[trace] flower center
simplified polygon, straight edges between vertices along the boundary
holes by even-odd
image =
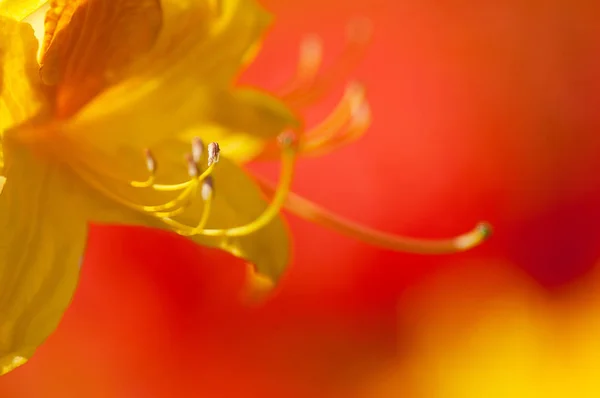
[[[216,142],[209,143],[206,147],[200,138],[194,137],[191,143],[191,150],[185,157],[187,172],[189,179],[180,183],[166,184],[156,183],[156,172],[160,164],[149,149],[145,151],[146,166],[149,176],[145,181],[131,181],[127,183],[131,188],[173,194],[172,198],[161,204],[152,205],[136,203],[104,184],[84,167],[76,167],[77,172],[94,188],[109,198],[129,208],[155,217],[178,234],[185,236],[217,236],[238,237],[251,234],[261,229],[270,223],[279,213],[290,190],[298,147],[294,134],[289,131],[280,135],[279,142],[281,149],[281,166],[280,181],[274,192],[273,199],[262,213],[250,223],[232,228],[213,229],[205,227],[210,215],[215,189],[215,179],[212,172],[218,167],[220,148]],[[192,225],[183,223],[175,219],[176,216],[183,215],[199,196],[203,205],[201,215],[196,224]]]

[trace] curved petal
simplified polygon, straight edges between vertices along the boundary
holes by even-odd
[[[43,95],[37,71],[36,53],[38,44],[30,25],[0,16],[0,138],[3,137],[5,131],[12,126],[22,123],[44,110],[47,105],[47,101]],[[4,161],[3,151],[0,146],[0,173],[2,172]]]
[[[25,362],[42,342],[54,331],[70,301],[77,283],[80,262],[83,256],[87,230],[85,202],[74,188],[78,185],[55,163],[48,162],[5,140],[6,174],[6,183],[0,197],[0,324],[0,375]]]
[[[166,203],[177,197],[179,192],[159,192],[150,188],[132,188],[128,183],[135,175],[141,180],[145,179],[144,170],[144,160],[141,154],[136,157],[124,151],[117,158],[107,157],[103,161],[98,157],[94,158],[92,152],[82,152],[81,163],[74,167],[93,188],[113,203],[96,212],[92,219],[98,222],[109,223],[139,224],[166,229],[176,230],[156,216],[140,207]],[[244,225],[252,221],[264,211],[267,205],[262,193],[252,179],[236,164],[222,156],[212,175],[214,183],[214,196],[205,228],[230,228]],[[265,227],[243,237],[209,236],[195,235],[190,238],[199,244],[222,249],[255,265],[259,273],[276,281],[288,265],[290,254],[289,234],[282,218],[278,216]],[[173,184],[189,180],[187,169],[183,154],[190,151],[189,145],[184,145],[174,139],[152,149],[156,162],[156,182],[163,184]],[[183,200],[182,204],[189,204],[181,214],[171,217],[179,222],[194,227],[200,222],[204,208],[204,204],[200,192],[196,191],[195,195],[189,196],[190,201]],[[83,159],[95,161],[85,165]],[[130,172],[128,176],[119,173],[124,171]],[[110,170],[109,163],[116,167]],[[137,162],[130,161],[137,158]]]
[[[0,0],[0,15],[6,16],[18,20],[22,20],[45,4],[48,0]]]
[[[130,77],[98,96],[69,121],[66,132],[73,137],[87,141],[108,153],[116,153],[122,147],[149,148],[165,139],[194,130],[193,134],[203,137],[201,126],[214,123],[225,132],[248,135],[248,154],[232,151],[229,155],[239,154],[239,158],[250,158],[263,139],[272,138],[288,127],[298,124],[293,114],[274,97],[249,89],[239,90],[230,86],[250,50],[256,43],[271,18],[252,0],[222,0],[220,10],[210,10],[209,3],[189,0],[175,2],[163,1],[163,30],[154,48],[132,68]]]
[[[126,69],[154,45],[161,27],[161,12],[159,0],[52,0],[45,21],[45,34],[42,52],[40,74],[45,84],[56,85],[56,112],[59,117],[69,117],[92,98],[107,87],[119,81],[127,73]]]
[[[219,105],[214,106],[214,113],[210,124],[198,125],[190,128],[179,136],[183,141],[189,143],[192,137],[200,137],[206,142],[219,142],[223,155],[238,163],[244,163],[254,158],[264,150],[265,142],[274,140],[276,136],[286,129],[299,127],[300,123],[293,113],[278,100],[266,93],[257,90],[246,88],[240,88],[233,91],[221,93],[213,99],[214,103]]]
[[[46,101],[43,95],[39,78],[36,57],[37,48],[38,44],[30,25],[0,16],[0,134],[10,127],[25,121],[39,112],[45,105]]]

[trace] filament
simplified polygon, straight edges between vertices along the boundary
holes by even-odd
[[[284,208],[305,219],[377,247],[395,251],[420,254],[448,254],[468,250],[484,242],[491,235],[491,227],[486,223],[480,223],[471,231],[453,238],[436,240],[411,238],[382,232],[341,217],[296,194],[290,192],[287,197]],[[266,193],[272,194],[274,191],[273,184],[260,177],[255,178]]]
[[[350,71],[354,69],[363,57],[371,38],[371,23],[367,20],[357,20],[349,24],[347,42],[342,53],[329,68],[320,74],[317,74],[310,79],[301,79],[295,77],[290,85],[292,88],[282,92],[280,96],[284,102],[293,108],[302,108],[315,102],[320,99],[331,90],[331,88],[345,80]]]
[[[356,82],[348,84],[344,95],[332,112],[321,122],[317,125],[303,134],[303,139],[326,140],[344,127],[364,102],[365,100],[365,91],[362,85]]]
[[[249,223],[238,227],[219,229],[206,229],[195,227],[191,227],[170,218],[163,218],[162,221],[173,228],[177,233],[188,236],[196,235],[205,236],[218,236],[237,237],[249,235],[265,227],[278,215],[282,208],[290,191],[294,170],[297,153],[297,151],[294,145],[285,145],[282,150],[280,180],[278,186],[273,190],[274,195],[272,200],[267,207],[256,219]]]
[[[321,137],[316,140],[309,140],[301,145],[302,154],[310,156],[320,156],[334,151],[357,140],[364,135],[370,125],[371,118],[369,106],[365,102],[354,116],[347,127],[346,126],[340,131],[334,133],[327,137]]]
[[[210,214],[212,205],[213,195],[211,192],[207,197],[204,198],[204,204],[201,216],[198,223],[195,228],[190,228],[181,223],[171,219],[172,216],[161,217],[162,221],[173,228],[175,228],[175,232],[183,236],[191,236],[198,235],[198,231],[202,231],[205,227],[208,221]]]
[[[370,124],[371,118],[370,109],[366,99],[364,87],[359,82],[352,82],[347,85],[345,94],[328,116],[315,126],[300,134],[299,154],[310,156],[320,155],[331,151],[356,140],[366,131]],[[275,151],[279,152],[279,148],[272,142],[264,148],[262,152],[256,159],[265,160],[274,158]]]
[[[93,173],[81,160],[74,168],[85,182],[108,198],[130,209],[148,214],[161,219],[173,217],[184,213],[191,203],[193,198],[197,195],[199,184],[205,185],[208,180],[212,181],[211,176],[217,164],[219,155],[219,146],[215,143],[209,144],[209,164],[204,171],[200,172],[199,162],[202,154],[200,150],[203,144],[199,139],[192,139],[192,153],[187,156],[189,180],[178,184],[159,184],[155,183],[156,162],[150,151],[146,150],[146,163],[150,176],[144,181],[131,181],[125,184],[122,180],[111,175],[102,173],[107,170],[97,170],[96,166]],[[154,205],[141,204],[130,200],[99,180],[97,176],[102,176],[122,186],[127,186],[137,189],[148,189],[165,192],[179,192],[174,198],[162,204]],[[208,215],[202,216],[201,225],[205,224]],[[206,190],[202,190],[203,196]]]
[[[302,40],[299,53],[299,61],[294,76],[279,90],[283,93],[293,93],[304,89],[312,84],[316,78],[321,66],[323,49],[322,42],[319,36],[315,35],[309,35]]]

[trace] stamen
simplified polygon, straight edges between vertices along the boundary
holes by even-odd
[[[187,187],[194,182],[194,179],[180,183],[176,184],[154,184],[149,188],[151,188],[157,191],[166,191],[164,192],[173,191],[178,191]],[[213,172],[216,162],[206,169],[203,173],[196,177],[197,180],[201,180]],[[188,164],[188,176],[191,171],[189,162]]]
[[[151,206],[141,206],[141,210],[145,212],[151,213],[155,216],[160,218],[165,217],[172,217],[183,213],[189,206],[196,192],[197,186],[196,184],[191,184],[185,189],[174,199],[161,205]]]
[[[199,167],[197,163],[193,160],[193,155],[189,154],[188,153],[185,157],[188,167],[188,175],[193,179],[197,178],[200,173]]]
[[[418,239],[385,233],[346,219],[325,209],[310,201],[296,194],[289,192],[284,207],[291,212],[305,219],[377,247],[395,251],[420,254],[448,254],[468,250],[484,242],[491,234],[492,230],[490,225],[486,223],[480,223],[470,232],[453,238],[437,240]],[[254,177],[266,193],[273,194],[276,190],[270,182],[260,177]]]
[[[202,195],[204,199],[204,205],[201,217],[195,230],[203,230],[206,226],[209,217],[211,213],[212,201],[213,199],[212,188],[206,197],[205,195],[205,188],[207,185],[205,182],[202,189]]]
[[[349,120],[353,113],[365,100],[365,91],[363,86],[357,82],[352,82],[347,85],[344,95],[332,112],[318,125],[305,133],[303,137],[322,136],[331,136],[341,129]]]
[[[198,177],[200,171],[199,166],[204,150],[204,144],[199,137],[193,137],[191,143],[192,149],[192,153],[186,157],[186,162],[188,166],[188,174],[191,177],[197,177],[201,179],[212,172],[212,164],[218,162],[220,149],[217,142],[209,144],[209,168],[204,172],[202,176]],[[137,188],[151,188],[157,191],[179,191],[186,188],[191,184],[191,180],[175,184],[155,184],[156,162],[150,150],[146,149],[145,153],[147,169],[150,173],[150,177],[145,181],[131,181],[130,185]]]
[[[208,164],[209,168],[213,163],[219,162],[220,150],[218,143],[214,142],[213,142],[208,145]]]
[[[297,140],[295,135],[291,133],[285,133],[280,136],[280,142],[282,147],[281,171],[279,184],[274,191],[274,195],[272,200],[264,211],[253,221],[245,225],[237,227],[222,229],[204,229],[198,226],[194,227],[189,226],[167,217],[162,219],[165,223],[175,229],[177,233],[187,236],[195,235],[208,236],[218,236],[237,237],[249,235],[267,226],[279,213],[290,190],[292,181],[297,151]],[[207,205],[210,201],[205,201],[205,210]],[[209,198],[212,197],[212,185],[211,188],[211,194]],[[203,222],[201,218],[199,225]]]
[[[194,231],[201,230],[205,228],[211,211],[212,201],[214,193],[214,185],[212,177],[208,176],[203,182],[201,190],[201,194],[204,204],[201,217]]]
[[[201,190],[201,196],[204,201],[208,201],[213,196],[214,188],[214,184],[212,176],[207,176],[205,180],[203,182]]]
[[[349,82],[346,87],[345,93],[334,109],[325,119],[315,126],[301,134],[299,152],[304,156],[317,156],[329,152],[356,140],[363,134],[370,125],[371,117],[369,106],[367,102],[363,85],[357,82]],[[266,145],[256,160],[272,160],[278,147],[272,142]]]
[[[146,181],[133,181],[129,183],[133,187],[140,187],[138,188],[150,187],[154,183],[156,170],[156,163],[154,158],[150,150],[146,149],[144,152],[146,160],[146,165],[150,175]]]
[[[290,93],[301,90],[314,82],[321,66],[323,49],[322,41],[320,37],[316,35],[308,35],[301,41],[299,55],[299,60],[295,75],[290,80],[280,91],[284,93]]]
[[[194,145],[198,146],[199,140],[193,140],[192,147],[192,153],[185,156],[190,180],[177,184],[154,184],[156,165],[156,161],[149,150],[145,151],[147,167],[152,176],[145,182],[130,182],[129,185],[135,188],[142,188],[168,192],[171,191],[181,191],[175,198],[159,205],[146,205],[135,203],[120,195],[103,184],[98,179],[84,164],[74,168],[78,171],[82,178],[100,192],[109,198],[134,210],[150,214],[160,218],[169,218],[183,213],[191,203],[197,192],[201,183],[203,192],[207,191],[206,184],[212,187],[212,179],[205,183],[210,177],[216,166],[218,159],[218,144],[212,142],[210,146],[212,153],[212,164],[201,173],[199,165],[195,162],[193,152],[199,148],[194,149]],[[109,178],[114,179],[109,174]]]
[[[187,226],[171,219],[172,216],[167,216],[161,217],[166,224],[175,228],[175,232],[183,236],[191,236],[198,235],[198,231],[202,231],[206,227],[211,211],[214,189],[213,180],[211,176],[209,176],[202,182],[201,192],[201,196],[204,202],[201,216],[197,225],[193,228]]]
[[[200,164],[202,156],[204,152],[204,144],[202,140],[198,137],[194,137],[193,139],[192,137],[192,156],[193,160],[196,164]]]
[[[324,142],[320,142],[315,146],[311,141],[311,145],[303,148],[311,156],[320,156],[337,150],[344,146],[349,144],[357,140],[365,134],[369,127],[371,122],[371,115],[370,108],[367,102],[363,102],[353,115],[349,125],[346,129],[332,137],[328,140]]]
[[[298,84],[289,91],[283,91],[280,96],[287,104],[293,108],[300,109],[317,101],[330,91],[332,87],[336,86],[346,79],[350,71],[354,69],[362,58],[370,42],[372,30],[371,22],[367,19],[358,19],[348,24],[347,35],[347,43],[340,57],[324,72],[308,80],[304,80],[305,84]]]
[[[361,116],[366,120],[364,113],[368,111],[368,107],[366,104],[364,87],[360,84],[356,82],[352,82],[347,85],[346,93],[336,107],[327,118],[304,134],[301,149],[301,153],[306,154],[322,147],[337,137],[345,135],[344,131],[347,124],[354,124]]]
[[[323,45],[320,37],[316,35],[308,35],[303,40],[300,47],[300,59],[298,71],[298,77],[302,80],[309,81],[315,77],[319,70],[322,61]]]
[[[191,178],[184,190],[173,200],[161,205],[151,206],[142,206],[141,209],[146,212],[155,213],[154,215],[160,218],[168,218],[182,213],[189,205],[196,192],[199,182],[203,182],[202,190],[203,192],[206,180],[210,178],[217,162],[213,162],[205,171],[200,174],[199,166],[193,161],[193,156],[190,154],[186,154],[186,159],[188,167],[188,173]],[[212,185],[212,181],[208,182],[213,186]]]

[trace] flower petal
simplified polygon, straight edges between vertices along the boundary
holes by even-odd
[[[38,44],[30,25],[0,16],[0,134],[10,127],[25,121],[41,111],[46,102],[42,94],[39,78],[36,57],[37,48]]]
[[[78,166],[79,173],[90,172],[83,176],[88,183],[120,206],[113,206],[95,213],[94,220],[103,223],[139,224],[173,230],[173,228],[154,215],[141,209],[140,205],[156,205],[168,202],[177,196],[178,192],[159,192],[149,188],[134,188],[127,184],[133,174],[143,177],[143,158],[140,153],[137,162],[130,162],[135,158],[123,152],[118,158],[107,158],[103,163],[96,157],[98,163]],[[206,228],[230,228],[244,225],[252,221],[264,211],[267,205],[261,191],[250,177],[235,163],[222,156],[212,175],[214,183],[214,195]],[[276,281],[288,265],[290,253],[289,235],[282,218],[278,216],[266,226],[251,234],[242,237],[208,236],[196,235],[191,238],[199,244],[222,249],[255,265],[259,273]],[[160,184],[177,183],[189,180],[186,163],[182,155],[190,150],[189,145],[185,145],[175,139],[156,147],[153,151],[157,166],[156,179]],[[182,223],[193,227],[197,225],[202,215],[204,204],[199,190],[183,213],[172,218]],[[109,159],[117,166],[111,172],[126,170],[132,173],[129,177],[101,175],[102,170],[92,169],[96,165],[108,166]],[[81,158],[91,160],[88,156]]]
[[[214,103],[218,104],[214,109],[214,113],[210,124],[193,126],[179,136],[183,141],[189,143],[192,137],[200,137],[206,142],[218,142],[222,150],[223,155],[236,162],[243,163],[253,159],[262,151],[267,141],[272,140],[284,130],[299,127],[300,123],[293,113],[278,100],[266,93],[248,88],[240,88],[230,92],[222,93],[214,98]]]
[[[54,331],[70,301],[76,286],[87,234],[86,215],[86,203],[74,188],[82,183],[73,180],[54,162],[47,162],[5,138],[6,180],[0,199],[0,314],[0,374],[5,373],[26,361],[40,344]]]
[[[107,87],[119,81],[127,72],[127,67],[150,49],[154,44],[161,27],[161,12],[159,0],[52,0],[46,16],[44,41],[42,51],[40,75],[45,83],[57,86],[57,99],[56,112],[59,117],[68,117],[74,113],[92,98]]]
[[[41,7],[48,0],[0,0],[0,15],[6,16],[20,21]]]
[[[131,76],[100,95],[71,120],[66,133],[90,142],[108,153],[115,153],[122,147],[151,147],[165,139],[179,135],[188,137],[187,132],[205,138],[202,128],[208,125],[217,125],[215,129],[228,134],[245,135],[248,146],[228,152],[227,145],[223,146],[224,153],[239,159],[251,158],[264,139],[271,139],[286,128],[298,126],[298,122],[292,113],[274,97],[249,89],[239,90],[231,87],[235,76],[245,61],[248,51],[254,48],[270,18],[253,0],[224,0],[218,13],[208,7],[210,2],[191,1],[163,2],[164,19],[162,32],[154,48],[131,71]]]

